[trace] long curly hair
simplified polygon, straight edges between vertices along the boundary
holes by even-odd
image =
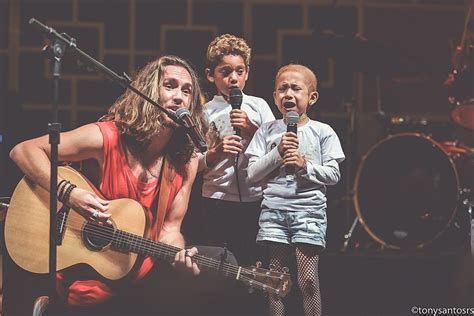
[[[125,140],[126,145],[135,153],[139,154],[146,150],[154,136],[163,128],[161,116],[166,114],[163,113],[152,104],[142,98],[129,89],[109,108],[108,113],[101,118],[100,121],[114,121]],[[140,91],[152,100],[160,101],[160,88],[163,83],[163,78],[165,67],[173,65],[185,68],[189,73],[191,77],[193,87],[191,104],[189,109],[192,117],[197,127],[204,136],[207,131],[207,124],[202,111],[201,92],[198,78],[195,72],[189,63],[183,59],[172,55],[166,55],[149,63],[141,70],[137,73],[136,77],[132,83],[133,87]],[[189,162],[194,153],[195,148],[189,139],[184,128],[178,127],[175,131],[165,149],[166,154],[175,167],[180,167]]]

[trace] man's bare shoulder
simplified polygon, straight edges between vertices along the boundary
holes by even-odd
[[[87,124],[62,134],[60,144],[60,154],[74,160],[92,158],[100,158],[102,155],[102,151],[104,142],[102,132],[97,124],[91,123],[92,124]]]

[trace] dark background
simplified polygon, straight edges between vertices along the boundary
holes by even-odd
[[[47,124],[51,119],[52,82],[50,64],[42,57],[41,50],[46,41],[27,24],[31,17],[75,38],[81,49],[118,73],[126,72],[131,75],[149,61],[163,54],[175,54],[189,59],[203,78],[206,48],[211,39],[220,34],[229,33],[244,37],[252,48],[251,73],[244,92],[262,97],[272,106],[273,79],[278,67],[289,62],[305,63],[317,72],[321,98],[310,112],[311,117],[328,123],[337,131],[348,159],[341,165],[342,181],[328,191],[329,207],[328,250],[322,260],[320,271],[325,312],[336,314],[368,313],[373,314],[399,313],[408,315],[410,305],[432,304],[445,305],[458,301],[465,293],[456,293],[462,285],[457,275],[465,273],[458,265],[458,260],[465,252],[457,250],[464,241],[448,242],[449,237],[441,237],[439,247],[435,244],[430,254],[381,251],[361,227],[357,227],[347,252],[341,254],[343,239],[355,216],[352,200],[354,177],[363,157],[377,142],[386,137],[390,129],[377,118],[378,109],[384,111],[389,117],[398,116],[414,121],[427,120],[429,133],[434,132],[440,140],[456,139],[470,146],[474,144],[472,132],[456,127],[450,120],[450,109],[442,83],[450,70],[453,49],[459,42],[463,30],[466,0],[371,1],[213,0],[118,0],[110,1],[88,0],[0,0],[0,177],[0,196],[10,197],[21,174],[8,158],[8,151],[20,141],[45,134]],[[61,107],[59,116],[64,131],[97,120],[124,90],[120,87],[106,80],[99,74],[76,67],[72,59],[66,56],[61,85]],[[192,236],[194,228],[192,222],[199,194],[199,181],[197,181],[184,227],[186,235]],[[212,97],[212,86],[202,81],[208,97]],[[402,132],[414,127],[398,126]]]

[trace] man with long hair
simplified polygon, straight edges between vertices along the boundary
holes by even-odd
[[[187,209],[192,185],[197,171],[198,161],[193,145],[182,128],[157,108],[128,89],[110,108],[107,114],[96,123],[88,124],[61,134],[61,142],[58,149],[58,160],[63,161],[88,161],[88,174],[94,175],[90,180],[99,188],[105,199],[58,176],[58,198],[88,220],[106,224],[111,216],[109,210],[109,200],[121,198],[130,198],[139,202],[146,210],[149,225],[147,238],[181,248],[186,246],[181,230],[181,224]],[[77,265],[57,273],[57,289],[69,315],[73,312],[100,313],[113,313],[106,307],[117,294],[135,298],[141,296],[129,288],[137,287],[153,273],[154,259],[150,257],[141,258],[138,267],[126,281],[119,281],[120,285],[106,280],[89,267]],[[176,56],[164,56],[151,62],[138,72],[132,85],[153,100],[158,100],[161,105],[172,112],[180,108],[187,108],[199,129],[205,127],[200,100],[201,93],[196,73],[186,61]],[[17,144],[9,155],[27,177],[49,192],[50,185],[50,148],[47,135]],[[192,257],[199,251],[194,247],[177,253],[171,265],[177,270],[190,272],[196,276],[200,271]],[[165,168],[171,169],[170,191],[164,219],[160,222],[157,212],[160,184]]]

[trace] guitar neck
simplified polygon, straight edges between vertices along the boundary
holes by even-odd
[[[152,256],[159,259],[170,262],[174,260],[176,253],[183,249],[181,248],[152,240],[120,230],[116,230],[112,242],[115,247],[120,250],[137,253],[138,254],[148,256]],[[221,264],[221,262],[217,260],[199,255],[193,256],[193,260],[197,263],[199,267],[209,271],[217,271],[221,270],[223,274],[227,274],[231,277],[237,277],[237,271],[233,271],[233,268],[240,268],[231,265],[225,262]]]
[[[113,246],[119,250],[136,253],[141,255],[150,256],[170,262],[174,260],[176,253],[180,251],[180,248],[141,237],[121,230],[115,230],[115,231],[112,241]],[[196,255],[192,257],[201,270],[217,273],[219,275],[227,278],[231,278],[244,283],[252,287],[260,289],[277,294],[278,293],[268,286],[255,280],[253,271],[242,267],[233,265],[200,255]]]

